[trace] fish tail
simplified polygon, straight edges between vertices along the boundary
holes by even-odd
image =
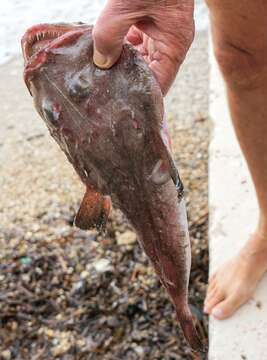
[[[194,320],[190,310],[188,306],[186,305],[185,309],[177,314],[178,319],[183,332],[186,339],[193,351],[200,352],[206,352],[206,348],[198,333],[194,324]]]

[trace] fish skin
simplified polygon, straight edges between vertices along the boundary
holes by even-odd
[[[100,228],[105,225],[111,204],[110,199],[127,217],[138,234],[139,242],[152,263],[156,272],[167,291],[175,308],[177,316],[185,336],[194,351],[203,351],[203,345],[197,333],[188,304],[188,286],[191,263],[191,255],[186,212],[182,183],[170,152],[170,143],[167,135],[162,95],[158,84],[148,66],[138,52],[130,44],[125,44],[119,62],[109,70],[101,70],[93,64],[92,26],[64,24],[67,30],[59,36],[45,42],[44,46],[27,56],[25,49],[31,33],[31,29],[27,32],[22,41],[25,60],[25,81],[33,98],[36,109],[45,122],[51,134],[67,157],[86,187],[86,193],[76,219],[76,224],[84,229],[89,228],[94,225]],[[44,33],[57,29],[57,25],[40,25]]]

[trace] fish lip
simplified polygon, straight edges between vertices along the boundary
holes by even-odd
[[[39,24],[32,27],[28,29],[22,38],[21,43],[23,55],[25,63],[24,74],[24,80],[30,92],[30,82],[33,77],[35,72],[45,63],[47,62],[49,53],[52,50],[64,45],[66,45],[74,41],[83,34],[88,31],[93,27],[87,24],[75,23],[69,24]],[[38,40],[51,40],[45,45],[33,54],[31,52],[32,47]]]
[[[35,25],[31,27],[26,31],[21,40],[21,45],[24,58],[25,62],[27,62],[31,56],[31,50],[32,46],[37,42],[35,41],[43,40],[47,39],[52,41],[58,38],[67,32],[76,30],[82,28],[88,27],[89,26],[80,22],[78,23],[61,23],[55,24],[43,23]]]

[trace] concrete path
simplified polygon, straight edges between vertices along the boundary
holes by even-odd
[[[209,171],[209,192],[210,218],[210,273],[214,272],[218,266],[231,257],[240,249],[254,228],[257,220],[257,210],[254,191],[248,171],[234,134],[231,123],[226,100],[224,86],[211,49],[210,53],[211,73],[210,112],[214,127],[211,137]],[[217,321],[212,318],[210,320],[210,345],[209,360],[267,360],[267,275],[262,281],[253,299],[239,310],[231,319],[223,321]]]

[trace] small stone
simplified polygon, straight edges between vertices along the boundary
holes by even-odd
[[[54,331],[51,329],[47,329],[46,331],[46,335],[49,337],[54,337]]]
[[[22,274],[21,277],[22,281],[26,283],[30,282],[31,279],[29,274]]]
[[[110,317],[107,319],[107,325],[112,328],[116,328],[119,324],[119,320],[114,316]]]
[[[11,354],[10,350],[7,349],[1,352],[1,356],[4,360],[8,360],[11,359]]]
[[[261,301],[257,301],[256,303],[256,307],[259,309],[263,308],[262,307],[262,302]]]
[[[18,323],[14,321],[11,322],[11,327],[12,331],[16,331],[18,327]]]
[[[131,245],[135,244],[137,240],[137,236],[136,235],[133,231],[127,230],[127,231],[123,233],[118,235],[117,238],[117,244],[120,245]]]
[[[58,338],[54,338],[53,340],[52,338],[52,344],[55,346],[59,344],[59,339]]]
[[[60,313],[56,315],[56,319],[58,320],[62,320],[63,317],[61,313]]]
[[[85,340],[83,339],[79,339],[79,341],[78,339],[76,343],[79,348],[81,348],[85,346],[86,344]]]
[[[84,270],[85,271],[82,271],[80,275],[81,279],[85,279],[89,277],[90,275],[90,273],[88,271]]]
[[[68,351],[70,349],[71,345],[68,341],[67,339],[63,339],[60,343],[59,345],[55,346],[52,350],[53,356],[58,356],[62,355]]]
[[[134,351],[140,356],[142,356],[144,353],[144,348],[141,346],[135,346],[137,345],[133,346]]]
[[[70,274],[72,274],[74,271],[73,267],[68,267],[67,269],[67,273]]]
[[[70,341],[69,334],[64,332],[60,334],[60,339],[58,345],[54,346],[52,349],[52,353],[54,357],[59,356],[64,354],[71,348],[72,344],[71,339]]]
[[[32,263],[32,259],[29,257],[21,257],[20,259],[20,263],[24,265],[30,265]]]
[[[77,291],[77,293],[83,289],[85,285],[85,284],[84,280],[80,280],[82,281],[79,281],[73,284],[72,290],[75,294]]]
[[[101,259],[97,261],[93,264],[93,265],[96,271],[100,273],[103,273],[108,271],[112,271],[113,269],[112,265],[111,265],[109,260],[107,259]]]
[[[38,275],[43,275],[43,271],[40,267],[36,267],[35,270]]]

